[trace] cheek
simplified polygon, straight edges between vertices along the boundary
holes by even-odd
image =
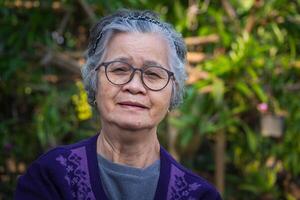
[[[163,101],[166,108],[168,110],[170,106],[172,95],[172,86],[171,84],[168,88],[167,86],[167,89],[163,99],[165,100]]]
[[[114,95],[116,93],[113,87],[109,87],[111,86],[106,82],[105,81],[100,81],[100,78],[98,84],[97,99],[98,109],[99,111],[108,112],[112,110],[113,109]],[[102,79],[104,78],[106,77],[102,77]]]
[[[156,113],[157,112],[159,112],[155,114],[160,115],[160,113],[163,113],[164,116],[165,114],[169,108],[170,104],[171,96],[171,89],[167,91],[166,91],[162,94],[157,94],[154,96],[153,97],[153,102]]]

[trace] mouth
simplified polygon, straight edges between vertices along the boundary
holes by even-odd
[[[126,101],[122,101],[124,102],[119,102],[118,104],[123,107],[132,108],[148,109],[149,108],[145,105],[137,102]]]

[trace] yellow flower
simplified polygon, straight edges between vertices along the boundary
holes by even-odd
[[[74,94],[71,98],[77,112],[77,118],[81,121],[89,119],[92,117],[92,111],[91,107],[88,103],[88,98],[87,94],[84,89],[83,83],[81,81],[77,81],[76,84],[77,87],[79,92],[78,94]]]

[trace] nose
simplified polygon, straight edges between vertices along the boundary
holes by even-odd
[[[146,93],[146,89],[142,81],[141,75],[142,77],[142,71],[137,69],[137,70],[134,71],[132,75],[133,76],[131,80],[121,88],[125,91],[127,91],[133,94],[137,94],[139,93],[144,94]]]

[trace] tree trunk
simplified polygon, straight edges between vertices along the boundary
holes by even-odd
[[[224,194],[225,182],[225,152],[226,140],[224,132],[220,132],[216,135],[215,152],[215,161],[216,167],[215,176],[215,180],[216,186],[218,190],[221,194]]]

